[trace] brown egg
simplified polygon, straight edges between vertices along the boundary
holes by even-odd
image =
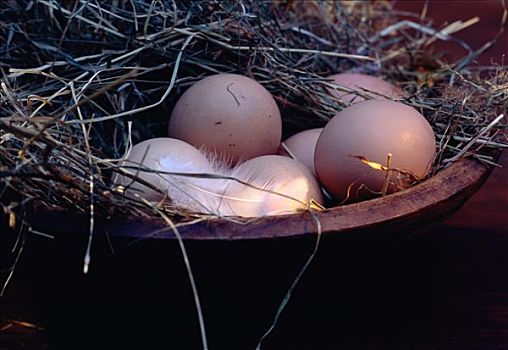
[[[386,166],[388,154],[392,154],[391,167],[401,171],[389,171],[387,193],[406,187],[414,180],[413,175],[417,178],[425,177],[429,171],[435,155],[435,139],[433,131],[426,119],[413,108],[397,102],[371,100],[355,104],[337,113],[324,128],[317,142],[315,154],[315,168],[319,179],[327,191],[338,199],[343,200],[347,197],[348,189],[352,185],[349,197],[352,201],[372,197],[372,192],[383,192],[387,172],[373,168],[355,156]]]
[[[311,129],[300,132],[290,137],[284,141],[284,143],[294,157],[296,159],[305,165],[312,173],[315,177],[314,160],[314,153],[316,144],[320,134],[323,128],[318,128],[314,129]],[[289,154],[282,148],[279,154],[289,156]]]
[[[231,176],[257,187],[253,188],[231,180],[226,188],[224,196],[226,198],[225,202],[229,206],[228,210],[230,215],[249,217],[254,217],[268,215],[276,215],[292,213],[307,208],[307,204],[311,199],[322,204],[322,197],[318,183],[307,167],[298,161],[287,157],[275,155],[269,155],[251,159],[235,168]],[[277,193],[266,192],[266,189]]]
[[[384,96],[395,99],[404,97],[404,92],[394,85],[376,77],[357,73],[339,73],[341,74],[336,74],[329,77],[335,83],[359,92],[377,100],[387,99]],[[329,88],[333,94],[337,96],[341,101],[351,103],[357,103],[365,100],[366,99],[356,94]]]
[[[282,123],[280,113],[275,101],[269,92],[261,85],[254,80],[244,76],[233,74],[218,74],[203,79],[196,83],[183,94],[174,107],[169,124],[169,136],[183,140],[199,148],[203,146],[206,150],[218,153],[235,163],[242,159],[248,159],[259,156],[276,153],[280,144],[282,132]]]
[[[121,175],[116,178],[115,184],[127,187],[126,194],[134,197],[136,194],[149,201],[160,201],[166,194],[174,182],[166,175],[157,173],[157,171],[187,173],[203,173],[209,171],[210,165],[206,157],[197,149],[184,141],[170,138],[157,138],[147,140],[135,145],[132,149],[127,158],[121,165],[122,169],[139,178],[142,181],[134,181],[130,177]],[[160,192],[145,185],[142,182],[148,183],[159,189]],[[182,191],[173,190],[172,192],[178,193]]]

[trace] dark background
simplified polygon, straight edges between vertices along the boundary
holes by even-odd
[[[486,184],[469,202],[465,207],[446,223],[445,227],[485,230],[491,230],[508,236],[508,172],[506,168],[508,164],[508,155],[505,151],[499,163],[505,168],[495,170]],[[503,11],[501,1],[494,0],[476,1],[459,1],[450,0],[446,1],[429,1],[427,16],[432,19],[437,25],[460,20],[464,21],[477,16],[481,20],[477,24],[455,34],[454,36],[465,41],[474,49],[478,49],[487,41],[494,37],[499,29]],[[508,26],[493,47],[478,57],[477,62],[482,65],[501,64],[508,65]],[[402,11],[420,12],[423,8],[423,1],[398,1],[396,8]],[[458,58],[466,52],[457,46],[440,43],[439,47],[434,51],[444,50],[450,59]]]
[[[508,349],[508,171],[504,168],[495,170],[483,188],[455,215],[435,230],[407,240],[358,242],[354,241],[324,242],[318,258],[302,280],[273,334],[264,345],[263,349],[498,349]],[[62,249],[69,241],[53,245],[42,237],[32,237],[2,303],[0,349],[169,349],[200,348],[199,336],[192,300],[175,300],[166,292],[181,290],[181,295],[190,295],[182,266],[166,266],[165,247],[148,242],[115,256],[108,255],[107,242],[97,240],[96,245],[96,269],[86,278],[79,272],[86,239],[76,240],[70,249]],[[205,312],[211,348],[253,349],[257,339],[268,326],[284,292],[308,254],[313,242],[307,242],[290,247],[284,242],[275,242],[269,248],[255,243],[238,243],[238,253],[225,262],[213,254],[216,245],[189,245],[193,266],[198,274],[206,266],[224,272],[217,277],[200,275],[198,280]],[[481,22],[456,35],[477,48],[496,34],[503,10],[499,1],[429,1],[428,15],[437,25],[479,16]],[[496,45],[477,59],[482,64],[500,63],[502,55],[508,53],[508,33],[504,33]],[[396,7],[401,10],[421,11],[423,1],[399,1]],[[456,47],[446,45],[437,50],[447,50],[451,58],[464,54]],[[245,289],[239,291],[220,288],[235,281]],[[499,163],[508,166],[508,155],[505,151]],[[208,292],[212,284],[220,291],[219,296]],[[256,259],[256,271],[250,268],[246,261]],[[131,260],[144,258],[144,265]],[[152,266],[149,272],[141,269],[146,265]],[[278,256],[277,260],[269,260],[267,256]],[[300,254],[289,254],[295,248]],[[317,267],[328,266],[324,272]]]

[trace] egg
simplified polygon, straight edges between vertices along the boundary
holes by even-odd
[[[237,166],[232,172],[232,176],[237,179],[248,183],[256,188],[251,187],[231,180],[225,190],[224,196],[227,201],[228,210],[230,215],[249,217],[255,217],[269,215],[278,215],[292,213],[305,208],[311,199],[322,204],[322,197],[319,185],[314,177],[307,167],[298,161],[287,157],[276,155],[268,155],[251,159]]]
[[[312,173],[315,177],[314,160],[314,154],[315,148],[319,135],[321,134],[322,128],[313,129],[305,130],[294,135],[285,140],[284,143],[291,153],[293,157],[305,165]],[[278,153],[281,155],[290,155],[283,149]]]
[[[211,171],[209,160],[197,149],[184,141],[170,138],[156,138],[143,141],[133,146],[126,160],[122,162],[120,166],[122,170],[131,174],[141,181],[137,181],[125,175],[118,175],[114,183],[126,187],[126,194],[130,196],[135,196],[135,194],[151,202],[156,202],[161,200],[166,197],[169,189],[169,197],[177,192],[176,197],[181,192],[175,186],[175,182],[192,181],[190,177],[174,176],[172,177],[158,172],[201,173],[205,173]],[[147,187],[144,183],[151,184],[154,188]]]
[[[359,92],[370,97],[370,98],[379,100],[386,99],[386,97],[393,99],[399,99],[404,97],[404,92],[394,85],[376,77],[357,73],[341,73],[328,77],[333,80],[333,82],[337,84]],[[356,94],[329,88],[329,90],[341,101],[349,103],[357,103],[365,100],[365,98]]]
[[[175,138],[183,140],[199,148],[204,147],[207,151],[214,152],[230,160],[233,164],[239,161],[263,155],[275,154],[279,148],[282,132],[282,123],[279,109],[272,95],[260,84],[254,80],[244,76],[233,74],[219,74],[204,78],[188,89],[177,102],[172,112],[169,124],[169,136]]]
[[[315,157],[315,167],[318,178],[328,192],[340,200],[348,198],[352,201],[372,197],[372,192],[381,192],[385,189],[387,193],[408,187],[415,178],[423,178],[428,174],[435,156],[435,138],[432,128],[423,115],[411,107],[401,103],[385,100],[370,100],[355,104],[336,114],[324,128],[316,144]],[[387,166],[388,154],[392,154],[390,168],[399,170],[387,172],[376,168],[376,164],[367,165],[366,161],[372,162]],[[385,180],[389,186],[385,188]]]

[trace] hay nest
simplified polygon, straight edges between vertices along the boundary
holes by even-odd
[[[483,162],[494,163],[493,151],[507,146],[506,120],[502,116],[508,105],[508,69],[501,64],[484,67],[469,67],[476,57],[493,43],[496,37],[476,52],[452,34],[471,25],[471,21],[455,22],[437,31],[427,19],[407,13],[404,21],[388,2],[287,1],[263,2],[252,0],[212,1],[115,1],[108,4],[86,1],[69,2],[48,0],[30,1],[7,0],[7,6],[1,9],[0,31],[3,44],[0,50],[2,79],[0,92],[2,197],[4,212],[11,214],[11,225],[19,213],[15,209],[30,207],[58,208],[108,216],[115,214],[153,216],[163,214],[173,220],[189,220],[203,214],[189,213],[166,202],[154,207],[140,199],[128,198],[113,185],[111,176],[121,171],[119,164],[132,144],[151,137],[163,136],[172,107],[185,88],[207,75],[219,73],[237,73],[252,77],[266,87],[275,97],[283,114],[285,136],[300,130],[321,126],[346,105],[326,92],[330,82],[323,78],[330,74],[345,71],[361,72],[393,80],[409,94],[403,102],[416,108],[428,119],[435,131],[439,149],[432,174],[463,157],[473,157]],[[465,48],[466,55],[455,63],[446,63],[432,52],[432,44],[442,39]],[[506,7],[498,36],[506,25],[507,13]]]

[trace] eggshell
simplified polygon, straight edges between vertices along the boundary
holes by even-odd
[[[319,136],[324,128],[317,128],[315,129],[311,129],[300,132],[290,137],[284,141],[284,143],[294,157],[296,159],[305,165],[312,173],[315,177],[314,160],[314,153],[316,144]],[[290,156],[283,148],[279,154],[284,155]]]
[[[404,97],[404,92],[394,85],[379,78],[363,74],[355,73],[339,73],[341,74],[336,74],[329,77],[334,83],[362,93],[376,100],[383,100],[387,98],[398,99]],[[366,99],[356,94],[338,90],[340,89],[330,89],[330,91],[342,101],[350,103],[357,103],[365,100]]]
[[[330,121],[323,130],[316,145],[315,158],[315,168],[319,179],[329,193],[341,200],[346,199],[349,186],[354,184],[349,199],[354,200],[363,199],[372,196],[366,188],[359,189],[362,184],[374,191],[381,191],[385,182],[385,171],[375,169],[352,156],[362,156],[369,160],[386,166],[388,153],[392,154],[391,168],[396,168],[412,172],[415,176],[422,178],[428,174],[435,155],[435,137],[431,127],[424,117],[413,108],[400,103],[386,100],[382,101],[371,100],[358,103],[351,106],[338,113]],[[389,193],[408,186],[408,177],[390,170],[390,179]]]
[[[210,165],[206,157],[198,149],[183,141],[170,138],[156,138],[147,140],[135,145],[132,149],[127,158],[121,165],[124,171],[134,175],[141,180],[151,184],[160,189],[162,193],[156,191],[145,185],[126,176],[121,175],[116,178],[115,183],[127,187],[127,195],[134,196],[135,193],[149,201],[160,201],[164,196],[171,184],[171,179],[166,175],[156,173],[162,171],[168,172],[197,173],[206,172],[210,170]]]
[[[233,181],[228,184],[225,193],[228,202],[230,215],[252,217],[292,213],[298,210],[307,208],[306,204],[312,199],[319,203],[323,203],[319,186],[316,180],[309,170],[301,163],[296,160],[287,157],[275,155],[268,155],[249,160],[234,169],[232,176],[258,188],[255,188]],[[268,192],[266,190],[272,191],[279,194]],[[283,194],[292,198],[278,195]]]
[[[269,92],[260,84],[254,80],[244,76],[233,74],[218,74],[203,79],[196,83],[183,94],[174,107],[169,124],[169,136],[183,140],[199,148],[203,146],[206,150],[223,155],[234,163],[242,159],[249,159],[258,156],[276,153],[280,144],[282,132],[282,123],[280,113],[275,101]]]

